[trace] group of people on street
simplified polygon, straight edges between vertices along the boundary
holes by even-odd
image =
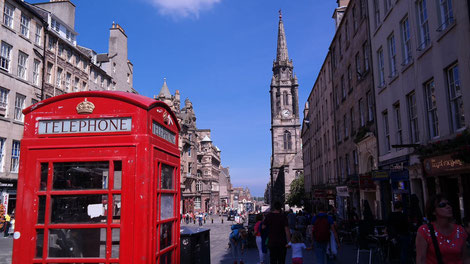
[[[470,264],[470,217],[464,217],[461,224],[457,224],[458,220],[454,218],[453,207],[445,195],[438,194],[428,199],[426,206],[426,217],[420,212],[418,202],[412,198],[410,202],[412,208],[408,207],[407,213],[404,205],[400,200],[394,203],[394,211],[390,213],[385,223],[385,235],[395,249],[392,254],[398,258],[396,263],[439,264]],[[269,213],[260,214],[256,216],[256,223],[254,227],[254,234],[259,255],[259,264],[267,263],[268,258],[270,264],[286,263],[287,248],[292,247],[292,264],[303,263],[303,251],[313,249],[317,264],[333,263],[340,247],[340,242],[337,230],[335,208],[321,203],[316,205],[316,214],[310,214],[303,212],[293,213],[293,211],[283,212],[281,203],[276,202]],[[243,254],[246,243],[247,234],[242,225],[238,225],[236,235],[230,234],[230,242],[235,263],[243,263]],[[359,236],[358,247],[361,242],[361,232],[364,237],[374,233],[374,222],[372,213],[369,206],[369,212],[362,211],[362,216],[359,220]],[[363,243],[368,243],[366,238]]]
[[[185,216],[181,215],[181,221],[183,221],[187,224],[189,224],[191,222],[196,223],[196,219],[197,221],[199,226],[202,226],[205,221],[207,220],[208,216],[207,212],[205,213],[202,212],[198,213],[193,213],[192,211],[187,213],[183,215]]]
[[[287,215],[282,209],[282,204],[276,201],[268,214],[258,214],[256,217],[256,223],[254,227],[254,234],[259,255],[259,263],[264,264],[269,257],[269,264],[276,264],[285,263],[288,248],[292,248],[292,264],[303,264],[303,251],[314,249],[317,263],[323,263],[328,259],[329,264],[332,258],[327,257],[333,250],[336,255],[339,244],[339,240],[336,231],[333,217],[328,214],[326,205],[320,204],[317,208],[318,213],[312,217],[308,214],[301,212],[294,214],[291,210]],[[243,250],[246,245],[246,232],[242,225],[233,225],[229,238],[234,264],[243,263]],[[306,233],[310,233],[311,241],[306,241]],[[234,229],[239,231],[234,232]]]

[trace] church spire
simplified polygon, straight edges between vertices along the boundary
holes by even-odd
[[[285,61],[289,61],[287,46],[286,39],[283,22],[282,19],[282,13],[280,9],[279,12],[279,23],[278,32],[277,51],[276,62]]]

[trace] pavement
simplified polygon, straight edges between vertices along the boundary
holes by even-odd
[[[226,221],[226,217],[224,217],[224,224],[221,220],[217,215],[214,219],[214,224],[210,219],[201,227],[210,229],[211,264],[233,264],[234,260],[232,259],[230,250],[228,246],[228,238],[231,231],[230,228],[234,221]],[[334,263],[339,264],[345,264],[356,263],[357,253],[357,249],[354,245],[344,244],[339,250],[337,258]],[[249,264],[255,264],[259,262],[258,252],[256,247],[248,248],[244,254],[244,263]],[[316,263],[313,250],[304,251],[304,263]],[[286,264],[291,264],[292,249],[287,249]],[[361,254],[361,258],[359,263],[368,263],[368,254]],[[198,226],[197,221],[196,224],[190,223],[187,226],[194,227]],[[373,259],[371,263],[381,264]],[[269,264],[269,262],[265,260],[264,264]],[[182,227],[187,225],[182,223]]]
[[[10,264],[12,261],[12,252],[13,240],[12,236],[5,238],[4,239],[3,234],[1,234],[0,237],[0,264]]]
[[[226,221],[226,217],[223,218],[223,224],[220,217],[216,216],[212,224],[210,219],[201,227],[210,229],[211,264],[233,264],[230,250],[228,246],[228,238],[231,231],[230,228],[234,221]],[[345,264],[356,263],[357,248],[353,245],[344,244],[339,250],[335,264]],[[10,264],[11,260],[13,240],[11,236],[7,238],[0,237],[0,264]],[[248,248],[244,254],[244,262],[247,264],[255,264],[259,262],[257,247],[252,248]],[[304,251],[304,263],[316,263],[313,250]],[[287,249],[286,264],[291,264],[291,249]],[[360,263],[368,263],[368,256],[363,253]],[[197,227],[199,225],[190,223],[186,226]],[[381,264],[373,258],[372,263]],[[265,260],[265,264],[269,264],[269,262]],[[185,226],[183,222],[181,226]]]

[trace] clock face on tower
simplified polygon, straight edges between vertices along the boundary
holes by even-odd
[[[287,109],[283,109],[281,113],[283,117],[289,117],[290,115],[290,111]]]

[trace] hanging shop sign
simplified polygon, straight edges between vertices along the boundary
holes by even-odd
[[[389,176],[388,171],[373,171],[372,174],[372,178],[374,181],[378,181],[387,180],[389,179]]]
[[[428,176],[435,176],[445,174],[459,173],[470,170],[470,164],[466,163],[459,159],[453,159],[451,154],[447,154],[449,155],[444,155],[425,159],[423,162],[425,171]]]

